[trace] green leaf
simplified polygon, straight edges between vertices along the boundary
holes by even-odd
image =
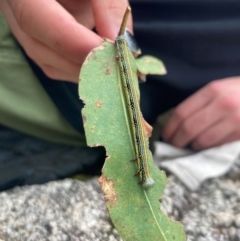
[[[138,71],[142,74],[148,75],[146,74],[159,75],[163,75],[167,73],[166,69],[162,61],[152,56],[145,55],[145,56],[140,57],[136,59],[136,63]]]
[[[159,199],[163,192],[166,182],[166,177],[164,173],[154,166],[153,158],[150,151],[148,151],[150,173],[155,181],[155,186],[145,191],[139,183],[139,178],[133,176],[137,171],[136,163],[130,161],[135,157],[127,111],[118,66],[116,59],[115,47],[113,43],[105,41],[101,46],[93,50],[88,56],[81,70],[79,88],[79,93],[86,105],[82,112],[87,142],[89,146],[105,146],[108,158],[106,160],[102,171],[102,175],[99,180],[104,193],[108,210],[112,220],[121,237],[126,241],[182,241],[186,240],[182,225],[171,220],[162,213],[160,209]],[[131,63],[134,72],[136,72],[135,60],[132,56]],[[137,77],[134,82],[137,84]]]

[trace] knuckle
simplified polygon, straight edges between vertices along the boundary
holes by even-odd
[[[239,107],[239,104],[237,98],[234,97],[236,96],[232,96],[228,95],[227,96],[223,96],[219,101],[219,107],[224,110],[233,110]]]
[[[42,68],[43,71],[47,76],[48,77],[52,79],[58,79],[58,75],[56,70],[50,66],[46,65],[43,65]]]
[[[240,124],[240,112],[238,112],[240,111],[236,112],[233,118],[233,124],[236,124],[238,127]]]
[[[196,148],[200,150],[206,148],[208,146],[208,142],[206,138],[204,136],[200,136],[202,137],[199,137],[195,139],[193,145],[198,147]]]
[[[24,6],[21,2],[22,1],[14,1],[13,7],[14,15],[21,30],[25,31],[26,29],[26,27],[29,21],[27,20],[29,20],[26,13]]]
[[[27,47],[25,49],[26,54],[32,59],[36,62],[39,62],[37,61],[38,59],[38,55],[37,55],[35,50],[33,49],[35,48]],[[30,44],[29,46],[31,46]]]
[[[192,138],[194,135],[194,131],[193,127],[186,122],[182,124],[182,130],[183,134],[189,138]]]
[[[127,6],[127,3],[125,7],[123,7],[122,1],[111,1],[107,4],[110,4],[108,6],[110,10],[123,10],[124,8],[124,11]]]
[[[184,120],[186,116],[184,110],[181,108],[176,108],[176,109],[173,114],[173,117],[179,121],[183,121]]]
[[[211,95],[215,95],[221,93],[222,91],[222,85],[221,81],[214,81],[210,83],[207,85],[207,88]]]

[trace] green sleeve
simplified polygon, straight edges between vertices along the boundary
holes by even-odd
[[[55,142],[68,144],[81,145],[85,145],[85,137],[72,127],[56,107],[30,68],[10,31],[6,21],[0,12],[0,93],[0,124],[1,124],[27,134],[40,138]]]

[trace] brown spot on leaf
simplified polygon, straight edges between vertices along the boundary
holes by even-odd
[[[83,124],[85,124],[87,120],[87,117],[84,115],[82,115]]]
[[[110,69],[108,67],[105,72],[105,75],[110,75]]]
[[[152,127],[151,125],[147,123],[145,119],[144,119],[142,115],[142,120],[144,131],[145,136],[149,138],[150,136],[151,138],[153,128]]]
[[[100,46],[95,48],[89,53],[84,62],[82,66],[86,66],[88,64],[88,60],[91,56],[94,60],[97,58],[96,53],[96,51],[101,50],[102,50],[106,47],[102,44]]]
[[[97,101],[96,104],[97,107],[101,107],[103,104],[103,102],[101,101]]]
[[[93,133],[94,133],[95,127],[96,126],[92,126],[91,128],[90,126],[90,132]]]
[[[94,48],[91,53],[92,58],[93,58],[95,61],[97,57],[96,56],[96,52]]]
[[[136,51],[132,51],[132,53],[135,59],[136,58],[141,54],[141,49],[140,48]]]
[[[87,66],[88,64],[89,58],[93,57],[95,60],[96,56],[96,53],[95,52],[96,48],[94,49],[88,54],[83,63],[81,69],[82,69],[83,66]],[[80,71],[81,74],[81,70]]]
[[[104,197],[107,203],[108,201],[110,205],[112,207],[114,207],[117,203],[117,194],[115,190],[114,189],[114,182],[111,180],[109,180],[103,175],[98,179],[101,187],[104,193]]]
[[[152,62],[151,58],[146,57],[145,60],[146,63],[151,63]]]
[[[105,42],[113,43],[114,45],[114,41],[109,39],[105,37],[103,38]]]
[[[146,74],[141,73],[138,69],[137,71],[137,75],[139,79],[140,84],[141,83],[146,82]]]
[[[85,66],[89,65],[88,64],[88,60],[89,56],[88,55],[82,65],[82,67]]]
[[[103,146],[101,144],[97,143],[96,143],[92,145],[92,147],[96,147]]]

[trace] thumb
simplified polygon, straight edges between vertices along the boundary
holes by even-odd
[[[90,0],[91,2],[92,7],[95,20],[96,28],[100,36],[105,37],[111,39],[115,39],[119,31],[122,20],[127,7],[129,4],[127,0],[100,0],[102,1],[96,0]],[[130,17],[128,22],[127,27],[130,32],[134,32],[132,30],[132,17]]]

